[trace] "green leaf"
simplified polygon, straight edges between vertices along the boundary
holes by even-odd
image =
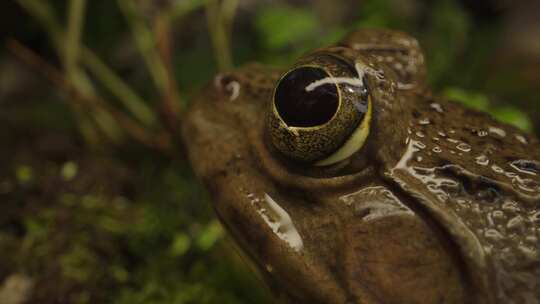
[[[484,95],[479,93],[473,92],[458,88],[450,87],[443,91],[443,95],[447,98],[451,100],[457,101],[470,108],[483,111],[487,111],[489,107],[489,102],[488,98]]]
[[[467,46],[471,29],[471,22],[470,18],[462,6],[455,1],[443,0],[436,2],[431,11],[429,27],[425,32],[423,41],[424,47],[427,51],[427,60],[429,68],[429,80],[436,85],[439,83],[444,83],[444,77],[449,74],[453,74],[456,69],[459,69],[459,56]]]
[[[69,162],[64,163],[61,169],[61,174],[62,178],[66,181],[70,181],[71,180],[77,175],[78,171],[78,164],[72,161],[67,161]]]
[[[532,131],[532,123],[530,119],[527,114],[520,110],[516,108],[512,107],[498,107],[491,111],[491,113],[494,117],[500,121],[516,126],[516,127],[528,132]]]
[[[217,220],[212,220],[199,235],[197,239],[197,244],[199,248],[205,251],[209,250],[224,234],[221,226]]]
[[[191,241],[188,235],[184,233],[178,233],[174,238],[171,245],[171,254],[176,257],[184,255],[189,249],[191,245]]]
[[[484,94],[473,92],[458,88],[451,87],[446,89],[442,94],[447,98],[459,102],[468,107],[474,109],[490,113],[493,117],[502,122],[507,123],[529,132],[532,130],[532,122],[526,113],[514,107],[509,106],[497,107],[490,106],[489,99]]]
[[[17,179],[21,184],[26,184],[31,182],[34,176],[33,170],[32,167],[26,165],[22,165],[17,167],[15,171]]]
[[[300,43],[315,34],[318,23],[317,19],[313,13],[307,10],[298,9],[285,6],[275,6],[261,11],[256,17],[255,26],[263,40],[264,46],[271,50],[281,49],[296,43]]]

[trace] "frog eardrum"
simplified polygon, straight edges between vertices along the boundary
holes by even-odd
[[[369,133],[372,109],[371,98],[362,63],[357,61],[353,63],[334,54],[316,53],[301,60],[290,70],[283,75],[276,85],[268,117],[268,131],[271,143],[278,151],[291,160],[321,166],[332,165],[349,157],[362,147]]]

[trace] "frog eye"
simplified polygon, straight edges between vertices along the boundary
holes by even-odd
[[[319,55],[301,63],[283,75],[276,86],[268,119],[268,132],[272,145],[285,156],[295,161],[312,164],[316,166],[325,166],[333,164],[348,158],[362,147],[368,136],[371,117],[371,99],[361,63],[357,63],[355,67],[342,59],[329,55]]]

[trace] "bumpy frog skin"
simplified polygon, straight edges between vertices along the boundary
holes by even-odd
[[[271,113],[275,87],[289,69],[282,70],[258,64],[249,64],[215,78],[194,101],[183,122],[183,134],[192,166],[211,194],[217,215],[245,253],[251,258],[278,300],[288,303],[540,303],[540,144],[537,139],[510,126],[497,122],[487,115],[433,96],[424,81],[425,71],[423,56],[416,40],[402,33],[383,30],[362,30],[351,34],[335,46],[315,51],[334,54],[351,62],[361,62],[370,93],[372,112],[368,138],[352,156],[328,166],[318,166],[281,153],[272,140]]]

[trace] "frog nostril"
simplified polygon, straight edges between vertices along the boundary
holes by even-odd
[[[230,101],[234,100],[239,97],[241,87],[239,82],[237,78],[230,74],[218,74],[214,79],[214,87],[222,93],[228,95]]]
[[[289,126],[296,127],[313,127],[321,125],[331,120],[338,108],[339,102],[338,90],[336,84],[330,80],[330,76],[323,69],[310,67],[301,67],[290,72],[282,78],[276,89],[275,96],[275,107],[282,120]]]

